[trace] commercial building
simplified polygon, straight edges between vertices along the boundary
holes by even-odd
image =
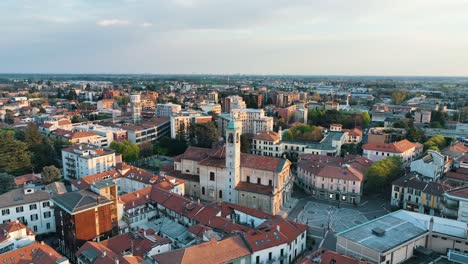
[[[115,167],[117,160],[121,158],[121,155],[116,156],[115,151],[108,149],[103,149],[93,145],[87,144],[80,144],[78,145],[71,146],[62,150],[63,175],[65,180],[71,180],[89,175],[98,173],[110,170]]]
[[[401,263],[411,258],[417,251],[422,252],[432,251],[441,254],[445,254],[450,250],[454,250],[458,252],[464,252],[468,251],[467,227],[466,223],[458,221],[422,214],[400,210],[362,224],[337,234],[337,241],[336,252],[348,256],[358,259],[363,259],[378,264],[382,263],[386,264]]]

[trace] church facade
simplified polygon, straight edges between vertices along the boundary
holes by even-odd
[[[177,174],[194,175],[198,182],[186,181],[186,189],[190,190],[187,194],[198,197],[203,200],[212,201],[224,201],[258,209],[271,214],[277,214],[281,207],[290,197],[292,191],[293,179],[290,172],[290,161],[282,158],[270,157],[241,153],[240,148],[241,123],[237,121],[231,121],[226,128],[226,142],[225,146],[213,149],[190,147],[181,155],[174,159],[174,169]]]

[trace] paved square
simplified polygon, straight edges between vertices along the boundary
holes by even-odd
[[[304,210],[300,213],[298,217],[298,221],[311,227],[320,228],[327,228],[328,222],[328,211],[330,207],[332,209],[330,225],[331,229],[335,232],[340,232],[361,224],[369,220],[359,211],[354,209],[342,208],[338,208],[335,206],[313,202],[308,202],[305,206]]]

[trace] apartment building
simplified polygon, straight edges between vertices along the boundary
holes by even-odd
[[[50,246],[41,241],[42,242],[35,242],[29,245],[12,250],[2,254],[0,254],[0,262],[5,264],[10,263],[25,263],[64,264],[70,264],[69,260],[61,255],[57,252]]]
[[[93,145],[87,144],[80,144],[71,146],[62,150],[62,155],[63,175],[65,180],[71,180],[113,169],[116,165],[117,159],[121,160],[121,155],[116,156],[115,151],[108,149],[103,149]]]
[[[201,108],[204,113],[210,113],[217,114],[217,115],[221,114],[222,110],[221,106],[220,104],[210,103],[206,103],[201,105]]]
[[[272,131],[274,121],[273,117],[269,117],[265,115],[265,111],[262,109],[254,109],[247,108],[243,109],[233,109],[230,114],[222,114],[218,116],[218,128],[223,135],[227,126],[232,119],[234,119],[242,123],[242,134],[255,134],[261,131]]]
[[[157,104],[156,107],[156,116],[159,117],[168,117],[168,118],[181,112],[182,108],[181,109],[181,105],[177,104],[170,103],[166,103],[164,104]]]
[[[441,215],[442,211],[444,207],[443,202],[443,194],[453,188],[443,183],[431,181],[424,181],[420,175],[412,173],[394,181],[392,184],[392,189],[391,204],[406,210],[432,215]]]
[[[82,245],[88,241],[98,241],[103,240],[117,234],[118,230],[118,216],[117,203],[118,199],[117,186],[110,180],[91,185],[91,189],[72,192],[54,196],[52,199],[55,205],[55,220],[57,224],[57,230],[56,232],[59,243],[59,250],[73,262],[77,262],[75,254]]]
[[[81,124],[72,128],[74,132],[80,131],[84,131],[93,133],[98,135],[96,145],[100,147],[108,147],[112,141],[120,142],[127,139],[127,131],[126,131],[119,127],[105,126],[94,124]]]
[[[448,156],[444,156],[444,155],[436,151],[429,150],[425,156],[419,159],[411,161],[410,167],[411,171],[417,173],[423,177],[427,180],[432,181],[436,181],[440,179],[445,173],[449,171],[452,163]]]
[[[238,96],[228,96],[223,99],[222,105],[223,109],[222,109],[224,113],[229,113],[234,109],[244,109],[247,107],[245,102],[242,97]]]
[[[18,221],[22,223],[32,230],[37,234],[42,234],[53,233],[56,229],[55,224],[53,204],[50,200],[52,195],[49,193],[41,190],[37,190],[32,187],[26,186],[26,187],[15,189],[1,195],[0,196],[0,208],[1,212],[0,217],[0,223],[14,222]]]
[[[444,217],[458,220],[463,222],[468,223],[468,187],[458,187],[460,188],[453,189],[443,194],[443,203],[444,207],[442,213]]]
[[[319,199],[339,201],[356,204],[360,203],[362,195],[364,175],[365,171],[373,162],[363,157],[353,156],[349,155],[344,158],[310,154],[301,154],[299,157],[297,173],[297,182],[299,186],[303,188],[306,192]]]
[[[146,120],[142,121],[138,124],[124,124],[118,127],[127,132],[128,141],[133,143],[140,144],[144,142],[148,142],[155,143],[165,137],[168,137],[170,132],[170,119],[164,117],[160,118],[156,117],[150,120]]]
[[[176,115],[172,115],[170,118],[171,134],[171,138],[176,138],[178,134],[181,130],[185,130],[184,131],[187,136],[191,124],[203,123],[207,123],[212,121],[212,116],[206,114],[198,111],[186,110],[187,111],[182,111]]]

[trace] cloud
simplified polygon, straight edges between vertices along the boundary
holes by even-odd
[[[140,25],[143,27],[152,27],[153,25],[153,24],[149,22],[145,22]]]
[[[110,19],[106,20],[101,20],[97,21],[97,25],[105,27],[110,26],[124,25],[128,25],[129,23],[129,21],[127,20],[113,19]]]

